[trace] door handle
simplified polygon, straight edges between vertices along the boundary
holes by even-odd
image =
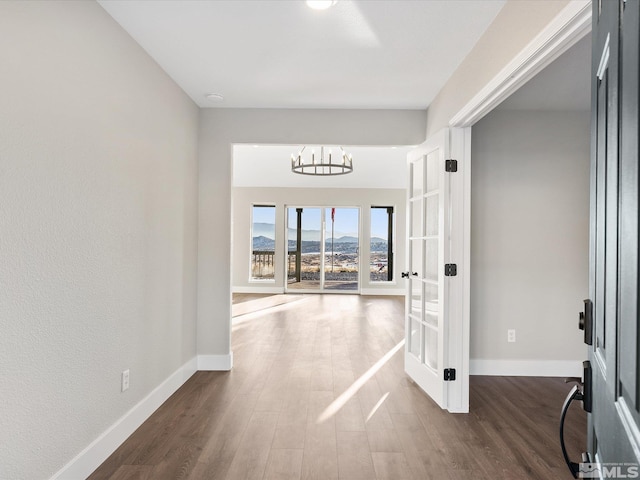
[[[572,402],[577,399],[581,399],[582,395],[578,385],[574,385],[567,396],[565,400],[561,411],[559,433],[561,449],[566,464],[574,478],[578,478],[579,464],[570,460],[567,453],[564,438],[564,425],[567,412]]]
[[[582,401],[584,410],[591,413],[592,403],[591,366],[589,361],[583,362],[584,376],[584,383],[581,379],[573,377],[566,379],[565,382],[576,382],[577,384],[572,387],[565,400],[561,411],[559,431],[560,443],[564,460],[574,478],[578,478],[581,471],[581,464],[573,462],[569,459],[566,449],[564,437],[564,424],[566,419],[566,415],[570,406],[574,400]],[[582,463],[590,463],[589,453],[582,453]]]
[[[414,276],[417,277],[418,275],[418,273],[416,272],[412,272],[411,275],[408,271],[406,272],[402,272],[401,274],[402,278],[409,278],[410,275]]]
[[[588,345],[593,345],[593,305],[590,299],[584,299],[584,311],[579,313],[579,329],[584,331],[584,343]]]

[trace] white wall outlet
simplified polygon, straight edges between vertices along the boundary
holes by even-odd
[[[122,372],[121,379],[121,391],[123,392],[129,389],[129,379],[130,373],[129,369],[127,369]]]
[[[509,343],[513,343],[516,342],[516,330],[514,329],[508,329],[507,334],[507,340]]]

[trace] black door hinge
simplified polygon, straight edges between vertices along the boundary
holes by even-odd
[[[445,276],[456,276],[457,274],[457,265],[455,264],[445,264]]]
[[[456,379],[456,370],[454,369],[444,369],[444,380],[447,381],[455,381]]]
[[[457,172],[458,170],[458,161],[454,159],[449,159],[445,160],[445,171],[448,172]]]

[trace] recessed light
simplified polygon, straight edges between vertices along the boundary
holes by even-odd
[[[224,99],[223,95],[216,93],[209,93],[204,96],[209,100],[219,102],[224,100]]]
[[[337,0],[307,0],[306,3],[309,7],[315,10],[325,10],[331,7],[337,3]]]

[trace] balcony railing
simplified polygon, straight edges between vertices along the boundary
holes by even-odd
[[[252,278],[257,279],[273,279],[275,272],[275,251],[257,250],[252,250]],[[300,272],[297,266],[299,264],[298,260],[298,252],[294,250],[288,252],[287,259],[287,277],[291,279],[295,278],[297,282],[300,281]]]

